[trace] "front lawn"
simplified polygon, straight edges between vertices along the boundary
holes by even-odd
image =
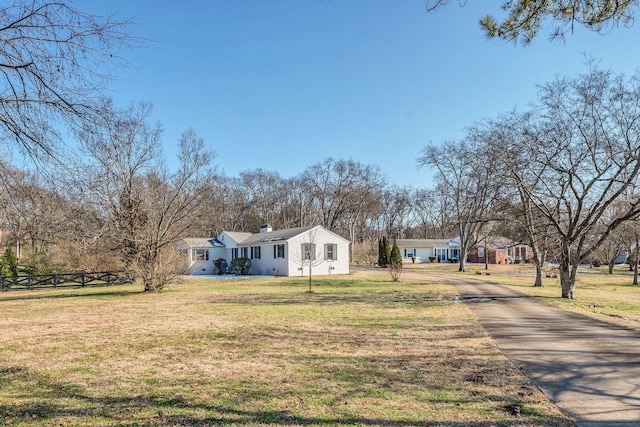
[[[313,293],[308,293],[305,278],[243,279],[220,280],[188,278],[182,285],[174,286],[159,294],[144,294],[139,286],[9,292],[0,294],[0,425],[17,426],[191,426],[230,425],[493,426],[567,426],[572,425],[547,398],[498,351],[450,286],[405,274],[397,284],[382,270],[347,276],[315,279]]]

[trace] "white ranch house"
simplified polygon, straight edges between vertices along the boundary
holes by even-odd
[[[433,262],[447,262],[458,261],[460,256],[460,242],[458,237],[454,239],[397,239],[396,243],[401,253],[403,259],[403,263],[411,263],[414,256],[416,263],[426,263],[430,262],[430,257],[435,257]]]
[[[216,238],[184,238],[177,247],[186,251],[189,256],[191,275],[212,275],[218,273],[214,263],[215,259],[224,259],[229,267],[232,259],[242,257],[251,259],[251,275],[296,276],[308,276],[310,266],[314,275],[349,274],[349,247],[350,241],[320,226],[273,230],[268,226],[262,226],[259,233],[236,232],[224,231]]]

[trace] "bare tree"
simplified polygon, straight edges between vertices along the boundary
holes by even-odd
[[[44,182],[37,174],[23,171],[3,165],[0,186],[2,190],[2,197],[0,197],[0,206],[3,210],[4,218],[15,239],[17,256],[21,258],[23,246],[27,243],[31,253],[38,253],[43,252],[53,245],[66,228],[69,211],[68,203],[52,184]]]
[[[204,148],[204,141],[198,137],[193,129],[189,129],[183,133],[179,142],[179,167],[174,173],[167,173],[162,167],[154,173],[147,175],[144,180],[144,190],[143,208],[146,218],[140,233],[137,237],[139,249],[135,259],[135,266],[143,281],[146,291],[160,291],[177,276],[187,271],[186,258],[180,255],[176,249],[176,244],[179,239],[186,236],[192,225],[193,213],[202,201],[201,195],[204,191],[203,181],[207,176],[207,168],[213,155]]]
[[[206,234],[212,237],[224,230],[237,231],[253,231],[262,224],[258,222],[257,215],[252,206],[252,200],[240,178],[221,175],[212,175],[207,179],[204,197],[205,199],[198,212],[201,230],[206,230]]]
[[[308,232],[298,248],[295,249],[294,258],[300,265],[301,275],[304,275],[305,268],[308,269],[308,292],[312,293],[312,272],[313,268],[319,266],[323,261],[323,253],[317,249],[317,243],[318,239],[316,230],[313,229]]]
[[[410,198],[411,190],[409,187],[404,187],[393,186],[382,191],[380,197],[380,211],[379,215],[382,229],[387,237],[393,239],[400,239],[405,238],[405,231],[412,225],[407,221],[411,220],[412,203]]]
[[[594,252],[591,258],[592,265],[597,262],[608,265],[608,273],[612,275],[615,266],[621,254],[628,248],[632,248],[635,243],[635,227],[633,226],[636,221],[627,221],[615,229],[608,232],[606,237]],[[595,238],[599,235],[607,228],[609,223],[615,220],[620,214],[619,210],[625,211],[626,207],[625,201],[612,204],[609,210],[605,213],[601,219],[601,224],[595,227]]]
[[[437,187],[430,189],[418,189],[413,192],[411,197],[412,201],[412,214],[415,218],[420,232],[419,238],[444,238],[451,233],[452,224],[446,198],[443,191],[440,191]]]
[[[550,246],[557,243],[552,226],[547,217],[540,212],[529,196],[532,189],[544,184],[544,176],[533,174],[524,174],[530,161],[529,157],[530,153],[522,148],[528,143],[522,137],[521,125],[528,120],[528,115],[513,112],[494,120],[488,120],[481,124],[474,127],[475,138],[484,144],[484,150],[497,154],[501,162],[496,174],[496,178],[502,185],[500,196],[496,201],[496,207],[495,211],[501,213],[502,233],[521,242],[526,243],[532,248],[533,259],[536,269],[534,286],[543,286],[543,272]]]
[[[301,177],[295,177],[286,180],[281,190],[279,219],[274,226],[278,225],[283,228],[291,228],[309,226],[313,225],[314,217],[312,201],[313,197],[308,186],[304,185],[304,179]]]
[[[471,132],[466,141],[448,142],[440,146],[430,145],[425,147],[417,161],[420,167],[429,166],[435,168],[438,173],[436,180],[443,195],[447,198],[456,222],[460,240],[461,253],[459,260],[459,271],[465,271],[465,265],[467,256],[476,243],[484,225],[490,218],[492,205],[497,195],[497,184],[495,180],[498,160],[494,152],[485,150],[483,144],[473,139],[474,135]]]
[[[365,218],[366,213],[375,205],[379,203],[380,195],[380,191],[383,185],[382,175],[378,166],[364,165],[357,163],[354,164],[353,179],[349,190],[350,196],[348,199],[345,217],[348,228],[351,243],[350,248],[350,259],[354,260],[354,244],[357,240],[356,232],[360,224]]]
[[[313,194],[311,202],[318,218],[318,222],[325,227],[333,231],[337,229],[349,210],[354,213],[360,200],[369,198],[367,186],[374,188],[379,184],[379,170],[374,167],[367,167],[352,160],[336,160],[328,158],[323,161],[307,168],[301,175],[302,184],[308,188],[308,193]]]
[[[131,267],[139,249],[137,239],[140,230],[146,219],[146,213],[143,208],[144,198],[142,177],[152,174],[160,167],[162,162],[160,144],[162,132],[160,125],[151,126],[148,122],[152,107],[147,103],[132,104],[128,109],[117,111],[109,100],[105,100],[101,122],[87,126],[79,136],[84,149],[92,163],[83,169],[94,173],[78,177],[79,181],[92,190],[96,199],[105,210],[109,219],[110,233],[114,238],[114,247],[122,256],[127,268]]]
[[[107,218],[101,208],[96,204],[91,202],[94,198],[93,194],[78,185],[71,185],[66,188],[74,188],[73,192],[67,192],[66,196],[69,206],[67,221],[67,226],[63,234],[56,243],[57,248],[58,260],[68,272],[79,271],[89,272],[118,270],[122,266],[120,261],[109,246],[108,224]]]
[[[575,78],[559,78],[541,87],[538,106],[527,119],[522,121],[520,137],[515,143],[522,159],[528,160],[519,164],[519,170],[512,169],[512,173],[530,207],[551,226],[560,246],[560,274],[563,298],[574,298],[576,274],[579,264],[593,255],[596,250],[617,227],[640,213],[637,184],[640,171],[638,136],[640,132],[640,75],[629,78],[592,67],[587,72]],[[611,216],[614,205],[617,213]]]
[[[624,251],[628,244],[625,240],[627,240],[619,232],[623,230],[621,226],[609,235],[595,251],[591,264],[594,265],[597,263],[606,264],[608,269],[608,274],[613,274],[614,268],[617,260],[622,252]]]
[[[637,219],[625,222],[622,227],[623,231],[626,232],[629,240],[627,249],[628,253],[627,261],[631,270],[633,271],[633,280],[632,285],[636,286],[640,283],[638,282],[639,272],[638,270],[640,257],[640,224]]]
[[[243,192],[249,200],[250,206],[252,206],[263,224],[270,224],[275,215],[279,200],[278,197],[280,192],[278,190],[282,183],[282,179],[279,173],[269,171],[260,168],[253,170],[240,172],[240,179],[243,186]]]
[[[25,154],[36,160],[56,158],[62,152],[57,150],[64,144],[64,135],[61,130],[63,123],[75,129],[81,124],[91,120],[97,110],[97,95],[107,86],[115,68],[125,64],[118,53],[122,48],[131,47],[133,40],[126,32],[128,21],[119,20],[113,16],[101,17],[85,13],[74,8],[66,1],[14,0],[12,4],[0,7],[0,88],[0,136],[6,147],[11,149],[13,144]]]
[[[91,182],[97,198],[107,213],[115,248],[121,255],[129,271],[133,274],[142,278],[146,291],[160,291],[172,278],[178,265],[173,261],[177,259],[172,253],[177,240],[183,236],[192,224],[193,213],[201,202],[208,174],[206,169],[213,155],[205,149],[203,140],[191,129],[184,132],[179,142],[178,169],[173,173],[168,172],[160,151],[161,130],[159,126],[150,126],[147,121],[151,110],[150,105],[142,103],[123,111],[106,110],[105,121],[98,126],[91,127],[82,134],[85,149],[95,162],[94,167],[96,173]]]

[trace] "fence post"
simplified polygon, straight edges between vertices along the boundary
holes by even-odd
[[[5,280],[4,276],[0,276],[0,291],[4,291],[4,280]]]
[[[27,287],[30,291],[31,288],[32,282],[32,275],[28,275],[27,286]]]
[[[58,276],[57,274],[54,274],[54,288],[57,288]]]
[[[82,273],[81,276],[82,279],[81,282],[82,287],[86,286],[85,285],[85,273]]]

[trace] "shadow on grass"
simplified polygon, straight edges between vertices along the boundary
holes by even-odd
[[[550,416],[546,417],[502,419],[495,421],[475,421],[457,422],[435,419],[414,420],[356,415],[335,410],[326,415],[305,416],[286,409],[240,409],[237,405],[262,403],[267,407],[270,402],[263,400],[268,397],[250,390],[245,397],[229,405],[192,401],[181,396],[169,397],[140,394],[113,396],[90,395],[81,385],[56,381],[44,374],[17,367],[0,368],[0,389],[11,390],[24,383],[24,387],[13,391],[0,392],[0,422],[22,425],[47,425],[54,420],[56,425],[129,426],[135,425],[180,426],[240,425],[278,425],[287,426],[302,425],[379,426],[415,426],[486,427],[496,425],[518,427],[536,426],[540,425],[566,427],[571,425],[566,419]],[[37,390],[38,395],[25,394],[25,390]],[[351,395],[345,391],[345,398]]]
[[[0,304],[5,301],[20,301],[50,299],[55,300],[59,299],[76,298],[105,298],[126,297],[135,295],[144,294],[144,290],[135,290],[109,289],[112,285],[106,285],[102,286],[92,286],[92,288],[98,287],[106,290],[102,292],[78,292],[89,288],[85,287],[69,288],[59,290],[41,289],[18,291],[14,294],[10,293],[4,293],[0,294]]]
[[[429,306],[447,304],[458,302],[455,294],[446,295],[441,292],[422,289],[401,289],[389,289],[358,292],[343,292],[325,287],[323,288],[314,288],[311,293],[306,289],[296,293],[289,292],[268,294],[260,293],[246,293],[239,296],[235,294],[217,294],[209,298],[208,303],[215,305],[246,305],[250,306],[261,305],[279,306],[300,305],[307,305],[311,304],[320,306],[333,305],[372,304],[377,306],[386,305],[410,305]]]

